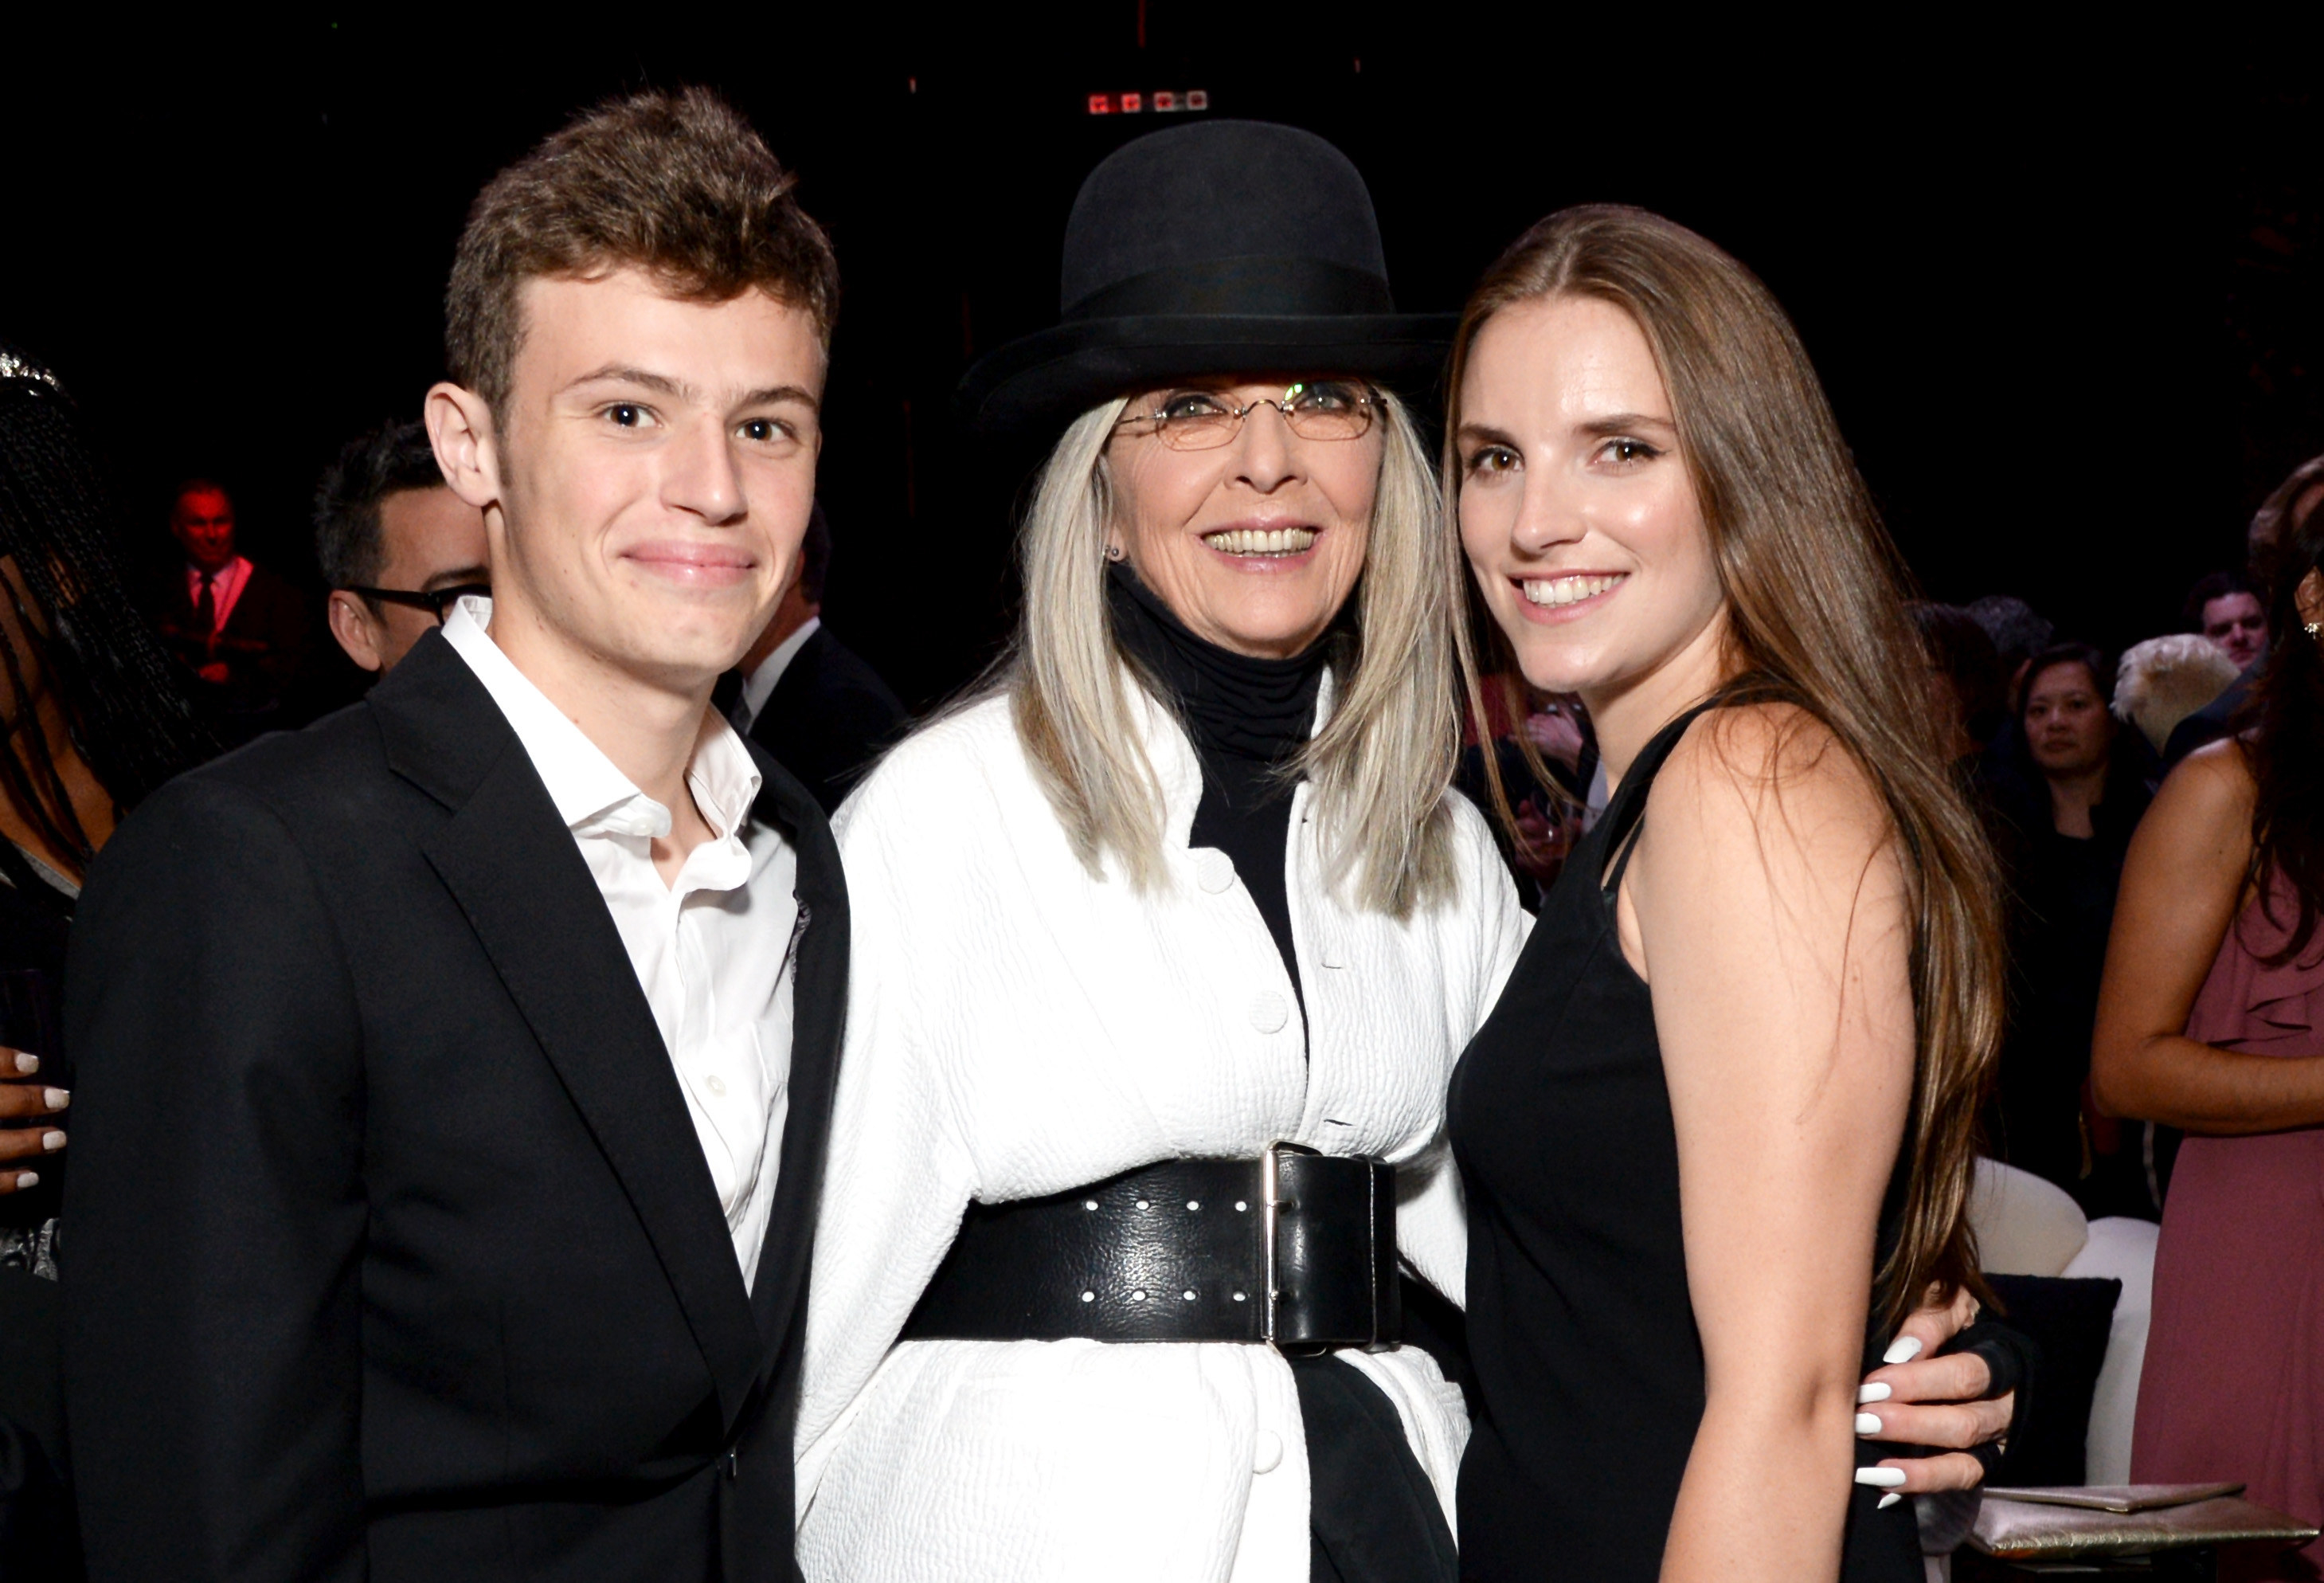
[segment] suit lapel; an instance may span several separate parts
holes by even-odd
[[[847,896],[836,847],[825,815],[809,792],[754,742],[751,745],[763,781],[753,815],[780,829],[797,856],[796,895],[807,915],[793,962],[793,1031],[788,1084],[789,1102],[782,1141],[777,1190],[752,1293],[752,1305],[765,1347],[762,1362],[768,1366],[781,1354],[798,1310],[818,1208],[845,1010],[849,943]]]
[[[431,634],[372,694],[393,767],[456,811],[422,846],[424,855],[454,896],[632,1202],[715,1380],[723,1418],[731,1428],[757,1375],[762,1346],[713,1184],[665,1046],[601,893],[523,748],[483,687],[438,634]]]

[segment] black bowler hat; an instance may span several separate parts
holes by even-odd
[[[1348,159],[1324,139],[1295,127],[1222,119],[1178,126],[1135,139],[1104,159],[1084,182],[1068,219],[1062,258],[1060,324],[1000,347],[970,368],[958,393],[964,418],[987,432],[1061,424],[1103,400],[1174,378],[1264,370],[1357,375],[1412,389],[1438,378],[1457,316],[1398,314],[1393,305],[1376,215],[1361,176]]]

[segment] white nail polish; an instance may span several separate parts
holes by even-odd
[[[1892,1386],[1886,1383],[1876,1383],[1860,1385],[1858,1399],[1859,1405],[1888,1400],[1893,1394]]]
[[[30,1171],[23,1171],[17,1174],[15,1185],[18,1190],[27,1190],[38,1185],[41,1179],[37,1172]]]
[[[64,1147],[66,1143],[66,1134],[60,1131],[50,1131],[43,1134],[42,1139],[42,1145],[44,1151],[54,1152]]]
[[[1877,1509],[1884,1510],[1898,1503],[1902,1497],[1900,1494],[1892,1491],[1883,1495],[1877,1504]]]
[[[1867,1412],[1859,1412],[1854,1417],[1855,1431],[1860,1436],[1876,1436],[1881,1433],[1884,1428],[1882,1420],[1876,1415]]]
[[[1886,1489],[1892,1489],[1901,1486],[1905,1481],[1906,1474],[1902,1468],[1875,1467],[1858,1467],[1853,1476],[1856,1483]]]
[[[61,1088],[49,1088],[44,1090],[43,1097],[47,1108],[52,1111],[64,1109],[69,1102],[69,1092]]]
[[[1899,1365],[1911,1361],[1918,1356],[1923,1348],[1923,1344],[1917,1337],[1903,1336],[1894,1341],[1883,1356],[1883,1362],[1887,1365]]]
[[[20,1074],[28,1075],[38,1071],[40,1067],[40,1058],[35,1055],[24,1052],[16,1052],[14,1059],[16,1071]]]

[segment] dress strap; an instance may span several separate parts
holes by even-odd
[[[1608,831],[1607,848],[1615,854],[1601,883],[1601,892],[1609,898],[1618,891],[1636,846],[1652,782],[1677,743],[1699,716],[1738,700],[1739,687],[1730,683],[1667,723],[1639,753],[1617,789],[1601,819]]]

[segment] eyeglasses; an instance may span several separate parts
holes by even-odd
[[[1280,400],[1261,398],[1239,408],[1221,393],[1178,390],[1164,399],[1157,410],[1123,419],[1115,428],[1141,435],[1152,434],[1176,450],[1202,450],[1225,446],[1237,435],[1247,414],[1261,406],[1276,407],[1295,436],[1312,440],[1333,441],[1358,439],[1370,430],[1383,399],[1363,384],[1341,380],[1289,384]]]
[[[447,619],[454,605],[462,597],[475,596],[489,597],[493,590],[488,583],[468,583],[431,590],[389,589],[352,585],[348,590],[374,603],[390,603],[429,611],[439,625]]]

